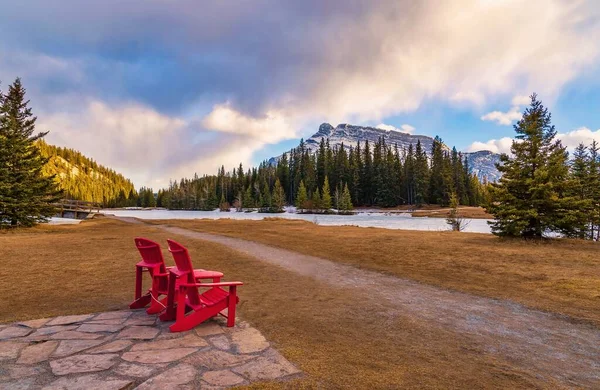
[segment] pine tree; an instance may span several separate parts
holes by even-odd
[[[255,202],[252,196],[251,186],[248,186],[245,191],[243,197],[243,208],[247,210],[251,208],[255,207]]]
[[[586,186],[589,190],[589,197],[591,201],[591,209],[589,217],[590,223],[590,238],[593,240],[600,241],[600,147],[595,139],[589,147],[588,168],[588,178]]]
[[[272,205],[273,211],[278,213],[284,211],[285,202],[286,196],[285,198],[285,193],[279,179],[276,180],[273,191],[272,200]]]
[[[574,153],[571,165],[571,174],[567,182],[568,195],[572,197],[573,201],[576,205],[570,213],[569,229],[566,233],[566,236],[585,239],[590,237],[590,222],[589,217],[592,212],[591,190],[588,186],[589,178],[590,174],[588,161],[589,157],[587,147],[583,144],[579,144]]]
[[[45,222],[57,212],[52,204],[60,199],[60,193],[52,176],[44,176],[42,172],[48,159],[42,157],[40,150],[36,145],[36,141],[42,139],[48,132],[34,135],[36,118],[29,107],[29,101],[24,99],[26,92],[21,83],[20,79],[16,79],[5,96],[1,94],[0,105],[0,227],[32,226],[40,222]]]
[[[318,188],[313,191],[311,198],[310,205],[310,207],[311,211],[315,212],[319,212],[322,208],[321,203],[321,199],[320,194]]]
[[[297,193],[296,201],[296,205],[297,209],[301,210],[301,211],[305,209],[308,201],[308,196],[306,188],[303,181],[301,179],[299,186],[298,195]]]
[[[327,176],[325,176],[322,193],[321,200],[321,207],[326,213],[329,212],[332,206],[332,200],[330,190],[329,181]]]
[[[533,93],[530,105],[525,111],[521,120],[514,126],[517,136],[511,147],[513,157],[503,154],[497,167],[503,175],[499,182],[492,187],[493,201],[487,211],[494,215],[495,221],[491,222],[492,232],[497,235],[531,238],[541,238],[546,231],[565,230],[569,204],[564,193],[564,185],[568,172],[567,160],[568,154],[559,140],[555,140],[556,131],[551,122],[551,115]]]
[[[341,193],[339,202],[338,211],[341,214],[352,214],[353,207],[352,202],[351,195],[347,185],[345,183],[342,193]]]

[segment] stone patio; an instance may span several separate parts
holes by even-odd
[[[241,321],[233,328],[225,328],[225,322],[218,319],[208,321],[190,331],[170,334],[168,327],[171,323],[163,323],[141,310],[135,310],[50,318],[0,325],[0,390],[19,390],[34,389],[55,390],[182,389],[221,389],[260,381],[283,380],[300,375],[300,371],[273,348],[258,330]]]

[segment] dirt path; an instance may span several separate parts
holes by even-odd
[[[462,334],[479,345],[486,353],[511,363],[544,378],[553,379],[569,387],[581,387],[600,388],[600,329],[588,324],[578,323],[566,317],[530,309],[512,302],[479,297],[474,295],[448,290],[337,263],[328,260],[281,249],[250,241],[167,226],[153,226],[177,235],[219,243],[263,261],[335,286],[355,288],[369,299],[387,302],[384,317],[403,316]]]

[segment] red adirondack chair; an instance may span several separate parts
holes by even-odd
[[[236,291],[238,286],[244,283],[237,281],[231,282],[196,283],[194,279],[192,262],[187,249],[175,241],[167,240],[169,248],[177,267],[170,269],[169,293],[167,308],[160,318],[164,320],[171,320],[175,317],[175,323],[169,328],[173,332],[189,330],[208,319],[220,314],[227,317],[227,326],[232,328],[235,324],[235,315],[236,305],[239,301]],[[175,294],[177,297],[177,307],[175,312],[174,303]],[[175,288],[179,289],[177,294],[171,293]],[[208,289],[200,294],[201,287]],[[227,314],[222,313],[227,308]],[[227,291],[221,287],[228,287]]]
[[[162,252],[159,244],[153,241],[143,238],[135,238],[134,240],[137,248],[143,260],[136,264],[136,273],[135,296],[134,301],[130,304],[130,308],[135,309],[146,307],[150,303],[150,307],[146,310],[148,314],[158,314],[166,308],[167,297],[160,298],[161,294],[167,296],[169,283],[169,270],[175,267],[166,267]],[[215,282],[219,282],[223,274],[215,271],[208,271],[201,269],[196,269],[194,272],[194,280],[211,279]],[[152,281],[151,289],[144,295],[142,295],[142,284],[143,272],[148,271]]]

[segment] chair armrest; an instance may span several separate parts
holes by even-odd
[[[179,286],[184,287],[221,287],[234,286],[243,285],[243,282],[235,281],[234,282],[230,282],[208,283],[185,283],[179,284]]]

